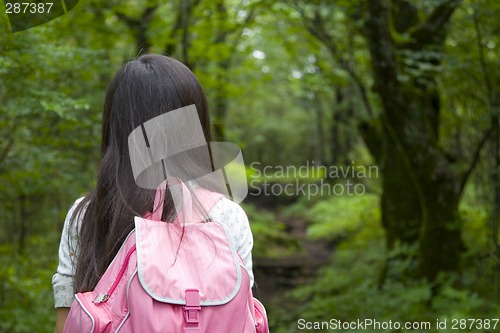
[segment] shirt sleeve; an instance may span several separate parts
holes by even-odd
[[[254,281],[254,277],[252,267],[252,260],[253,236],[250,227],[248,217],[242,208],[234,202],[226,198],[221,198],[213,207],[209,213],[209,217],[213,220],[226,225],[229,229],[238,253],[242,259],[250,280],[250,286],[253,287]]]
[[[74,299],[73,282],[73,278],[75,271],[75,263],[77,252],[77,227],[80,223],[81,212],[77,218],[76,223],[71,223],[71,219],[76,208],[83,198],[80,198],[73,204],[68,213],[65,220],[60,243],[58,255],[59,257],[59,262],[56,273],[53,275],[52,280],[55,304],[55,308],[66,307],[70,307]]]

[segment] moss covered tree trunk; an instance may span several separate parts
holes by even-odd
[[[457,222],[458,203],[463,189],[463,175],[457,172],[452,161],[448,160],[439,143],[440,113],[440,100],[435,80],[436,71],[431,69],[440,62],[438,54],[442,51],[446,32],[446,24],[459,1],[442,2],[424,21],[418,17],[416,8],[407,1],[368,0],[365,27],[372,63],[375,91],[380,98],[383,110],[376,120],[365,125],[364,136],[369,148],[378,161],[383,179],[382,210],[382,221],[386,231],[388,248],[392,249],[396,243],[409,244],[418,244],[418,274],[432,280],[442,271],[453,271],[458,269],[460,256],[464,249],[461,233],[461,227]],[[394,38],[395,34],[406,34],[407,38],[404,42],[396,43]],[[411,56],[415,57],[412,62],[404,60]],[[417,64],[418,68],[409,68],[410,64]]]

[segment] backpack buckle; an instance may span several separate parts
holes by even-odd
[[[184,311],[184,315],[186,323],[193,324],[198,324],[199,322],[199,318],[198,313],[200,309],[185,309]]]
[[[196,327],[199,322],[199,312],[201,311],[199,290],[195,289],[186,289],[185,294],[186,304],[183,308],[184,312],[184,318],[186,323],[186,327]]]

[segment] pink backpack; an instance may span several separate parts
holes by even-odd
[[[165,181],[156,192],[154,212],[147,217],[135,217],[135,229],[128,237],[93,291],[76,294],[65,324],[64,333],[99,333],[103,332],[142,333],[243,333],[250,332],[269,333],[266,313],[262,304],[252,296],[249,277],[224,225],[214,222],[195,222],[203,219],[193,211],[190,192],[182,182],[183,208],[173,223],[162,222],[163,193],[165,186]],[[198,188],[194,193],[207,213],[223,195]],[[180,220],[185,221],[183,230]]]

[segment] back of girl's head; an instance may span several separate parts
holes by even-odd
[[[148,54],[128,62],[121,68],[112,81],[108,89],[104,107],[102,135],[102,150],[103,154],[113,145],[120,148],[120,153],[127,153],[127,137],[133,129],[163,113],[186,106],[194,104],[198,112],[200,121],[206,137],[206,142],[210,141],[210,129],[206,98],[202,88],[196,77],[187,67],[177,60],[166,56]]]
[[[73,221],[85,209],[79,235],[79,254],[77,259],[75,277],[75,290],[79,292],[92,289],[115,255],[126,237],[133,228],[133,216],[142,215],[152,208],[154,191],[143,189],[136,185],[132,172],[128,146],[128,136],[136,128],[145,122],[167,112],[194,104],[197,110],[206,141],[210,142],[210,125],[206,98],[202,88],[195,75],[181,62],[166,56],[147,54],[126,63],[118,72],[109,85],[104,104],[102,124],[101,158],[95,188],[81,203],[73,216]]]

